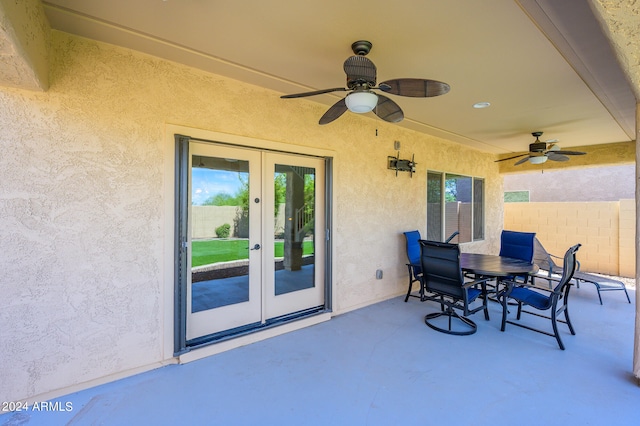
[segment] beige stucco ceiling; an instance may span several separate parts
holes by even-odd
[[[378,67],[378,81],[406,77],[430,78],[450,83],[452,91],[444,96],[422,99],[391,96],[404,110],[405,120],[399,125],[443,137],[486,151],[499,154],[525,151],[533,140],[531,131],[545,131],[542,140],[557,139],[562,147],[633,141],[635,130],[635,98],[586,0],[482,0],[425,0],[367,1],[334,0],[312,1],[273,0],[111,0],[107,1],[51,0],[42,1],[51,28],[142,51],[274,90],[274,96],[345,85],[342,63],[351,53],[351,42],[364,39],[374,43],[369,57]],[[340,92],[308,98],[281,100],[283,109],[301,102],[318,102],[330,106],[345,95]],[[483,101],[492,103],[487,109],[473,109],[472,104]]]

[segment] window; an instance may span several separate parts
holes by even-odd
[[[443,212],[443,173],[428,172],[427,183],[427,239],[437,241],[442,241],[443,219],[442,211]]]
[[[519,202],[530,202],[529,193],[528,189],[523,191],[505,191],[504,194],[504,203]]]
[[[454,174],[429,171],[427,177],[427,238],[431,240],[443,241],[455,232],[460,233],[451,241],[460,243],[484,239],[484,179],[476,178]]]

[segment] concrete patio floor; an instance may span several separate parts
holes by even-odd
[[[300,425],[633,425],[640,424],[640,388],[631,373],[634,341],[635,290],[629,289],[633,304],[628,304],[622,292],[604,293],[604,306],[599,304],[594,286],[584,286],[572,289],[570,311],[577,335],[571,336],[564,326],[561,330],[566,351],[559,350],[554,338],[509,325],[504,333],[499,331],[501,307],[490,302],[491,321],[485,321],[481,312],[473,316],[478,325],[477,334],[462,337],[440,334],[423,323],[424,314],[438,310],[434,303],[396,298],[338,316],[327,322],[183,365],[172,365],[62,397],[53,401],[72,405],[72,412],[16,412],[0,416],[0,424],[5,425]],[[529,315],[522,320],[538,323],[538,319]]]

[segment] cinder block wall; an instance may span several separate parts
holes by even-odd
[[[636,277],[636,255],[635,246],[636,224],[636,215],[635,200],[631,199],[620,200],[620,205],[619,212],[620,216],[619,223],[620,230],[619,247],[619,272],[621,276],[632,277]]]
[[[192,206],[192,238],[196,239],[207,238],[216,238],[215,229],[220,226],[226,223],[231,225],[231,237],[235,237],[234,232],[234,225],[238,212],[239,207],[231,206]]]
[[[583,244],[578,253],[578,259],[581,264],[581,270],[611,275],[635,277],[635,200],[622,200],[618,202],[548,202],[526,203],[505,203],[504,218],[504,229],[527,232],[535,232],[541,242],[550,253],[560,256],[572,245],[578,243]]]

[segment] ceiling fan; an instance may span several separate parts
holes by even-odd
[[[447,84],[439,81],[425,79],[407,78],[388,80],[381,83],[376,87],[376,67],[372,61],[365,57],[370,51],[372,47],[372,42],[360,40],[353,43],[351,47],[355,55],[348,58],[344,63],[343,67],[347,77],[347,88],[341,87],[281,96],[284,99],[304,97],[340,91],[351,91],[347,96],[336,103],[320,118],[319,124],[324,125],[335,120],[348,110],[357,113],[366,113],[372,111],[383,120],[394,123],[399,122],[404,118],[403,110],[391,99],[381,94],[376,94],[372,90],[379,90],[385,93],[402,96],[413,97],[433,97],[448,93],[451,87]]]
[[[529,145],[529,154],[522,154],[498,160],[495,161],[498,162],[505,161],[521,157],[525,157],[515,163],[514,165],[519,165],[528,161],[533,164],[542,164],[548,160],[564,162],[569,160],[569,155],[585,155],[586,152],[561,150],[559,146],[555,144],[555,140],[543,142],[538,139],[544,133],[540,131],[536,132],[532,132],[532,134],[536,139],[533,143]]]

